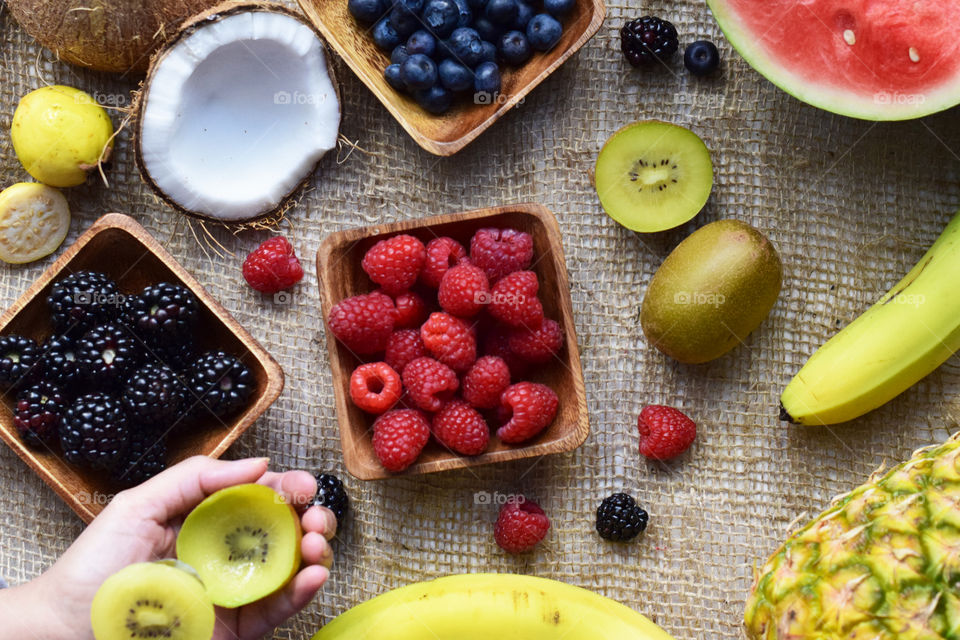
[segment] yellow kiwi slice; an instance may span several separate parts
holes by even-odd
[[[211,599],[216,605],[233,608],[254,602],[279,590],[291,580],[298,570],[301,562],[300,547],[302,534],[298,514],[274,490],[258,484],[246,484],[224,489],[208,497],[187,516],[178,535],[176,545],[178,558],[195,568],[204,584]]]
[[[169,640],[208,640],[213,635],[215,620],[214,606],[197,576],[183,565],[161,562],[133,564],[123,569],[106,580],[95,595],[90,612],[91,624],[96,640],[129,640],[163,638]]]
[[[17,183],[0,192],[0,260],[14,264],[22,264],[38,260],[54,252],[62,243],[68,233],[71,217],[67,201],[57,189],[38,183]]]
[[[709,151],[701,139],[691,131],[680,126],[660,121],[640,121],[626,126],[611,136],[599,153],[595,169],[595,186],[602,206],[610,217],[631,230],[641,232],[659,232],[679,226],[696,216],[707,202],[713,186],[713,169]]]

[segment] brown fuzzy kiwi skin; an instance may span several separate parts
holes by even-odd
[[[151,54],[189,17],[217,4],[217,0],[8,0],[6,3],[13,17],[25,32],[66,62],[100,71],[139,73],[146,71]]]
[[[165,43],[151,58],[147,74],[138,91],[134,92],[131,111],[135,116],[131,143],[134,153],[135,163],[141,178],[162,201],[178,212],[189,217],[236,231],[272,227],[281,221],[288,210],[297,204],[297,196],[310,181],[323,156],[319,157],[317,162],[298,184],[293,187],[280,201],[276,207],[271,210],[244,220],[225,221],[197,212],[186,209],[172,199],[158,187],[146,169],[143,159],[141,143],[142,136],[143,114],[150,85],[160,64],[177,43],[207,25],[237,14],[256,11],[282,13],[295,19],[310,28],[323,45],[327,70],[336,95],[339,112],[342,120],[342,99],[339,86],[334,73],[330,52],[318,30],[302,15],[280,4],[269,2],[241,2],[229,0],[199,13],[184,22],[176,34]]]

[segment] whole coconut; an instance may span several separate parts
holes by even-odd
[[[141,72],[146,70],[151,55],[178,27],[186,19],[217,4],[216,0],[64,0],[7,0],[7,5],[13,17],[26,32],[65,61],[96,70],[116,72]]]

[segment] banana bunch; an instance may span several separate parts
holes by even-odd
[[[394,590],[355,607],[335,619],[313,636],[313,640],[417,640],[424,638],[439,640],[662,640],[673,640],[670,636],[648,619],[625,606],[587,590],[547,579],[511,574],[463,574],[415,584]]]
[[[782,419],[806,425],[836,424],[854,419],[888,402],[937,368],[960,348],[960,215],[957,215],[916,266],[872,307],[818,350],[788,385],[781,397]]]

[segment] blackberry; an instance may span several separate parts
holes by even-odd
[[[165,439],[158,431],[148,429],[132,435],[127,449],[123,456],[110,469],[111,478],[120,485],[130,487],[138,485],[163,471],[167,465],[167,445]]]
[[[143,359],[143,348],[140,342],[133,336],[128,328],[118,323],[109,323],[92,329],[85,333],[78,343],[77,358],[82,378],[94,387],[104,390],[108,390],[123,382],[130,370]]]
[[[97,325],[111,321],[118,318],[123,297],[116,283],[104,274],[90,271],[81,271],[70,275],[53,284],[47,302],[56,332],[80,335]]]
[[[185,385],[172,369],[163,364],[150,362],[135,370],[128,378],[122,392],[121,399],[136,430],[141,425],[149,427],[171,427],[182,414],[185,402]]]
[[[626,23],[621,30],[621,50],[628,62],[634,67],[655,62],[667,62],[672,58],[679,48],[678,34],[674,25],[667,21],[651,16],[646,16]]]
[[[75,340],[67,335],[56,335],[51,337],[42,345],[40,358],[42,378],[46,381],[57,385],[69,393],[80,381],[80,369],[77,357]]]
[[[623,493],[616,493],[603,500],[596,512],[596,530],[602,538],[614,541],[629,541],[645,530],[649,517],[646,511],[639,507],[631,496]]]
[[[337,523],[339,528],[349,508],[349,498],[342,482],[337,476],[330,474],[323,473],[316,475],[317,484],[318,488],[317,493],[311,504],[325,507],[331,510],[336,517]]]
[[[197,358],[197,351],[194,337],[187,333],[178,340],[169,342],[165,344],[152,346],[150,355],[156,360],[176,371],[181,371],[189,367]]]
[[[183,286],[164,282],[146,288],[138,295],[130,296],[125,300],[123,310],[123,319],[136,335],[150,347],[154,347],[181,340],[183,335],[191,335],[196,325],[199,304],[194,294]]]
[[[18,394],[14,413],[14,424],[18,432],[25,443],[34,448],[41,448],[55,441],[66,405],[66,400],[60,389],[54,385],[44,382],[27,388]]]
[[[121,402],[112,396],[102,393],[92,393],[81,396],[69,406],[63,416],[59,430],[61,446],[66,460],[71,463],[97,469],[108,469],[115,465],[126,452],[129,444],[129,433],[125,414]]]
[[[0,393],[22,387],[32,382],[39,372],[37,365],[40,355],[40,349],[33,339],[17,335],[0,336]]]
[[[252,372],[238,359],[232,355],[219,351],[205,353],[191,366],[187,374],[188,394],[188,402],[194,415],[201,417],[209,413],[219,418],[223,417],[241,408],[252,394],[254,382]]]

